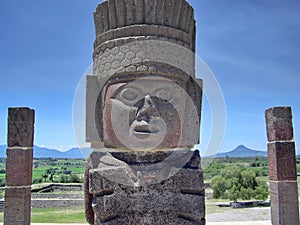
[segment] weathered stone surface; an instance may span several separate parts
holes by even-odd
[[[96,25],[99,21],[98,19],[101,18],[105,24],[110,24],[110,21],[115,21],[111,14],[117,13],[115,15],[118,22],[118,27],[127,26],[133,24],[154,24],[168,26],[183,30],[188,33],[190,21],[194,21],[194,16],[192,7],[184,0],[146,0],[142,1],[124,0],[109,0],[105,1],[98,6],[94,14],[97,16],[95,21]],[[96,26],[96,31],[97,35],[108,30],[106,29],[102,29],[98,26]],[[114,6],[118,10],[108,10],[109,15],[104,12],[107,6],[111,9],[114,3]],[[114,29],[116,26],[109,26],[109,29]],[[178,21],[182,21],[179,26]]]
[[[142,24],[144,25],[132,25],[127,27],[117,28],[119,29],[109,31],[98,36],[97,37],[94,43],[95,53],[97,55],[101,48],[106,45],[108,41],[115,40],[116,41],[109,43],[112,45],[121,45],[115,42],[123,41],[123,44],[126,43],[126,40],[137,41],[138,38],[142,39],[148,40],[150,39],[160,41],[167,41],[175,43],[182,46],[185,45],[192,46],[191,39],[194,36],[190,36],[186,33],[180,30],[177,30],[173,28],[155,25],[148,25]],[[120,40],[116,40],[114,39],[123,38]],[[137,37],[141,35],[141,34],[144,36],[140,37]],[[102,51],[104,50],[106,49],[102,49]]]
[[[6,177],[5,200],[4,225],[9,225],[30,225],[31,200],[31,194],[33,150],[34,122],[34,110],[27,108],[9,108],[8,117],[8,143],[6,165]]]
[[[204,213],[204,203],[203,172],[199,167],[200,162],[199,157],[199,151],[189,155],[190,160],[186,160],[185,165],[177,169],[173,167],[172,160],[168,164],[161,168],[155,163],[154,157],[155,153],[150,153],[142,154],[138,152],[134,153],[130,152],[112,152],[112,155],[102,152],[93,152],[88,163],[89,179],[89,193],[93,193],[93,199],[89,200],[94,202],[93,207],[95,224],[101,224],[105,222],[109,224],[120,224],[122,221],[126,224],[152,224],[155,222],[165,221],[161,224],[205,224]],[[164,154],[162,152],[157,154],[158,160],[164,161],[170,153]],[[143,165],[138,167],[136,162],[144,162],[148,161],[152,161],[153,167]],[[127,159],[126,163],[112,156],[113,155],[123,159]],[[151,157],[142,157],[142,155],[151,155]],[[181,157],[177,153],[176,157]],[[162,180],[157,180],[159,176]],[[184,150],[183,155],[187,153]]]
[[[187,10],[186,17],[186,21],[185,28],[183,28],[187,31],[185,32],[189,32],[190,30],[190,24],[195,21],[193,20],[191,20],[191,18],[194,13],[193,14],[193,9],[192,7],[188,7]]]
[[[198,142],[198,137],[194,131],[198,129],[199,125],[198,111],[193,107],[194,105],[190,98],[186,93],[184,89],[179,85],[169,79],[157,78],[153,78],[149,77],[141,78],[132,82],[111,84],[107,89],[103,109],[104,145],[108,147],[137,149],[170,148],[192,146]],[[96,115],[101,115],[102,109],[98,103],[95,109],[101,109],[95,112]],[[122,95],[114,97],[114,94],[122,91]],[[166,102],[166,98],[172,98],[171,101]],[[132,99],[126,99],[129,94]],[[136,101],[136,106],[130,104]],[[186,130],[185,128],[182,124],[186,124]],[[190,116],[185,117],[186,113]],[[186,106],[191,103],[190,107]]]
[[[31,185],[32,181],[32,175],[33,149],[31,148],[8,148],[7,150],[6,171],[6,186],[24,186]]]
[[[156,8],[155,19],[155,23],[158,24],[163,24],[164,18],[164,11],[160,9],[163,9],[164,7],[165,0],[157,0]]]
[[[88,163],[87,163],[84,174],[84,202],[86,221],[90,224],[94,224],[95,219],[94,212],[91,206],[93,199],[93,195],[89,192],[90,188],[89,177],[89,170],[92,168],[90,164]]]
[[[156,6],[157,0],[146,0],[144,1],[145,5],[144,7],[145,11],[145,23],[147,24],[151,24],[155,23],[155,16]]]
[[[199,151],[191,151],[192,146],[199,143],[199,131],[201,111],[202,82],[195,79],[195,23],[193,9],[185,0],[109,0],[99,4],[94,14],[96,31],[96,39],[94,43],[93,66],[93,76],[87,77],[87,109],[86,140],[92,144],[93,152],[89,158],[85,173],[85,209],[88,223],[96,225],[136,224],[140,225],[153,224],[205,224],[205,214],[203,180]]]
[[[177,14],[181,14],[181,10],[182,6],[184,3],[184,1],[182,0],[176,0],[175,3],[174,8],[176,13],[176,11],[179,13]],[[173,21],[173,26],[175,27],[179,27],[179,24],[180,16],[177,15],[176,17],[176,14],[174,14],[173,16],[172,23]]]
[[[94,169],[90,169],[89,174],[89,192],[93,194],[100,195],[112,193],[119,187],[119,184],[123,184],[123,186],[126,186],[133,191],[137,187],[143,185],[147,185],[147,187],[151,189],[156,190],[160,193],[167,192],[188,194],[195,195],[203,195],[204,192],[203,187],[203,174],[202,170],[188,169],[183,169],[170,172],[165,167],[165,171],[161,171],[161,174],[155,173],[155,176],[149,173],[135,171],[136,167],[109,167],[101,166],[104,168]],[[160,181],[154,179],[157,179],[157,176],[161,176]]]
[[[173,24],[172,25],[173,14],[175,17],[174,13],[174,10],[175,0],[166,0],[164,6],[164,25],[168,26],[172,26]],[[177,16],[178,18],[178,15]]]
[[[189,46],[192,51],[195,52],[196,52],[196,21],[194,20],[193,19],[190,23],[189,31],[190,35],[190,43],[189,41],[190,45]],[[195,65],[195,62],[194,63]]]
[[[269,179],[272,180],[276,181],[285,180],[297,180],[296,162],[295,151],[295,143],[293,142],[277,142],[273,143],[269,143],[268,146],[268,152],[269,174]]]
[[[268,141],[268,151],[269,173],[270,193],[272,225],[293,225],[291,224],[299,225],[299,212],[298,197],[297,174],[296,168],[295,145],[293,138],[293,134],[292,115],[290,107],[274,107],[265,111]]]
[[[95,151],[91,153],[88,163],[90,169],[94,168],[96,169],[101,168],[100,164],[102,163],[103,167],[107,172],[107,169],[114,170],[118,167],[126,167],[128,171],[133,171],[131,170],[139,171],[142,173],[151,173],[156,170],[160,171],[166,168],[170,176],[168,176],[164,179],[161,179],[161,181],[167,180],[171,176],[178,176],[183,173],[182,168],[187,169],[183,171],[189,171],[189,169],[201,171],[200,162],[200,158],[199,151],[181,150],[157,151],[153,152],[149,151],[127,151],[115,149],[108,154],[109,149],[102,149],[102,151]],[[107,176],[105,177],[111,178],[111,176]],[[198,184],[195,180],[194,183]],[[197,178],[194,177],[192,180]],[[136,171],[134,174],[136,175]]]
[[[116,3],[117,19],[118,23],[118,27],[122,27],[125,26],[126,22],[126,9],[125,0],[119,0],[115,1]],[[110,11],[109,13],[111,13]]]
[[[180,29],[185,30],[186,30],[186,22],[187,16],[188,6],[185,4],[183,4],[180,12],[181,12],[179,23],[179,25]]]
[[[278,141],[289,141],[293,140],[293,133],[292,118],[292,114],[291,107],[276,107],[266,110],[267,131],[268,140],[269,142]]]
[[[101,14],[98,14],[94,13],[94,21],[96,33],[101,33],[105,32],[103,30],[103,26],[102,21]],[[96,36],[98,36],[97,34]],[[97,8],[98,10],[98,7]],[[100,12],[100,9],[99,10]]]
[[[135,17],[136,13],[134,5],[135,4],[135,0],[127,0],[126,3],[126,9],[125,7],[126,13],[126,24],[128,25],[132,25],[135,21]]]
[[[86,141],[90,142],[99,141],[99,139],[96,127],[95,118],[95,113],[94,115],[97,100],[99,93],[99,83],[96,76],[87,76],[87,86],[86,99],[88,99],[88,101],[86,101]]]
[[[270,187],[271,209],[271,216],[273,225],[299,225],[299,217],[298,196],[298,189],[297,182],[295,181],[282,182],[278,181],[270,181]]]
[[[105,32],[109,30],[110,29],[109,25],[110,23],[108,15],[109,15],[108,6],[108,2],[106,1],[104,1],[100,11],[100,13],[102,20],[103,32]]]
[[[201,218],[198,218],[190,217],[190,215],[169,213],[165,212],[163,213],[159,213],[149,212],[143,213],[136,211],[135,211],[131,213],[126,217],[120,217],[117,215],[113,214],[106,218],[105,219],[105,224],[108,225],[121,225],[126,224],[139,225],[143,224],[144,225],[151,225],[155,224],[166,225],[172,224],[189,225],[205,225],[205,219]],[[101,224],[101,222],[100,217],[96,217],[95,224]]]
[[[152,67],[160,68],[158,71],[158,75],[166,72],[176,77],[175,69],[180,70],[192,77],[194,77],[194,55],[187,49],[172,43],[160,42],[143,40],[138,43],[141,43],[137,45],[136,42],[132,42],[125,45],[130,50],[125,54],[120,54],[120,48],[112,48],[111,50],[107,49],[105,53],[98,55],[94,63],[94,71],[95,75],[97,75],[99,79],[107,79],[114,74],[120,74],[126,72],[140,72],[140,77],[142,77],[146,72],[151,71]],[[138,71],[138,64],[150,65],[146,69]],[[115,62],[119,63],[117,67],[112,66]],[[158,63],[161,67],[156,66]],[[128,70],[130,66],[132,69]],[[113,49],[119,49],[117,51]]]
[[[144,21],[144,1],[135,1],[135,7],[134,5],[135,11],[135,23],[138,24],[142,24]]]
[[[127,114],[122,112],[124,107],[116,110],[116,107],[121,107],[121,100],[119,105],[116,104],[116,99],[111,98],[112,95],[106,95],[106,100],[101,97],[105,91],[101,89],[101,85],[95,81],[95,78],[89,76],[87,82],[89,86],[87,89],[87,94],[90,98],[88,99],[98,99],[96,106],[94,101],[89,101],[87,104],[87,122],[86,124],[90,129],[86,132],[88,141],[98,141],[98,135],[102,141],[104,139],[114,141],[107,141],[107,146],[116,145],[113,147],[123,147],[120,143],[114,136],[116,136],[115,132],[122,130],[114,128],[119,127],[126,126]],[[179,124],[171,126],[177,127],[183,131],[174,130],[171,132],[179,134],[181,139],[170,141],[169,142],[168,147],[181,146],[191,146],[194,144],[198,143],[199,134],[197,128],[200,122],[198,118],[200,118],[201,103],[197,99],[202,96],[202,90],[199,84],[195,83],[193,79],[186,81],[181,81],[186,83],[182,85],[186,90],[180,87],[176,83],[180,82],[180,79],[170,82],[171,79],[178,79],[173,75],[176,73],[166,76],[166,74],[170,73],[174,67],[164,67],[164,64],[159,63],[153,64],[149,64],[138,64],[134,69],[141,67],[150,68],[151,66],[152,73],[160,69],[165,69],[164,74],[165,78],[161,78],[161,84],[165,79],[171,85],[176,87],[177,91],[176,96],[182,93],[181,97],[182,99],[181,104],[186,104],[180,110],[178,106],[173,107],[173,111],[176,110],[177,117],[179,116],[181,120],[173,119]],[[147,79],[132,72],[133,73],[127,73],[119,74],[115,79],[128,79],[137,76],[138,81],[132,81],[127,85],[131,85],[139,83],[139,86],[148,84],[142,82]],[[107,110],[107,119],[102,120],[103,113],[103,109],[102,105],[104,102]],[[189,77],[185,74],[177,69],[177,74],[179,74],[183,77]],[[116,116],[121,113],[125,118],[121,120],[124,123],[119,123],[121,117]],[[111,114],[114,116],[110,116],[110,112],[115,109],[116,114]],[[103,130],[102,126],[106,126],[107,136]],[[119,83],[114,86],[118,90]],[[150,76],[151,74],[144,73],[144,75]],[[156,95],[155,90],[153,90],[154,93],[150,95]],[[158,72],[157,76],[161,76]],[[133,106],[130,110],[134,110]],[[112,120],[115,116],[116,120]],[[171,118],[169,116],[166,121]],[[105,125],[101,123],[105,121]],[[119,135],[117,139],[121,139]],[[98,88],[91,88],[95,86]],[[129,130],[125,128],[126,132]],[[170,104],[170,110],[172,107]],[[97,122],[95,127],[95,121]],[[107,93],[112,93],[111,91]]]
[[[8,115],[8,147],[33,147],[34,127],[34,110],[32,110],[28,108],[9,108]]]
[[[27,187],[22,188],[14,187],[6,188],[5,191],[5,203],[4,224],[7,225],[30,225],[31,200],[31,187],[29,186]]]
[[[115,29],[117,26],[117,12],[115,0],[108,0],[109,17],[110,25],[110,29]]]
[[[193,37],[196,29],[190,29],[190,25],[194,25],[193,9],[185,0],[148,0],[144,1],[124,0],[108,0],[110,1],[105,1],[98,6],[94,14],[96,32],[96,36],[105,35],[105,33],[113,29],[118,28],[118,29],[140,24],[156,25],[173,28],[184,32]],[[188,46],[195,46],[195,43],[189,43],[195,39],[189,39]],[[103,43],[98,41],[97,41],[97,45]],[[140,33],[140,35],[146,35],[148,34]]]
[[[111,219],[111,224],[120,224],[121,220],[125,224],[197,224],[197,225],[204,221],[204,211],[199,209],[203,209],[203,196],[183,195],[177,194],[165,193],[162,195],[156,192],[149,192],[145,194],[135,194],[129,198],[127,193],[115,193],[115,194],[97,198],[95,202],[95,211],[100,212],[97,216],[99,224]],[[195,208],[199,211],[188,211]]]

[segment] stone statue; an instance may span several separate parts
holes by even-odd
[[[195,47],[195,24],[192,7],[184,0],[108,0],[98,5],[94,14],[97,37],[94,46],[94,55],[93,76],[87,76],[86,131],[86,140],[91,143],[93,150],[88,160],[85,175],[85,209],[88,223],[98,225],[134,224],[138,225],[163,224],[205,224],[203,174],[200,164],[199,150],[191,151],[192,147],[199,142],[199,133],[202,92],[202,81],[195,79]]]

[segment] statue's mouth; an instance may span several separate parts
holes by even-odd
[[[147,123],[148,122],[143,121],[137,122],[139,121],[135,121],[132,127],[132,133],[139,138],[146,138],[151,135],[159,133],[159,131],[158,127],[155,126]]]
[[[141,133],[150,134],[151,132],[150,127],[149,129],[149,125],[139,125],[134,127],[134,132]]]
[[[150,124],[146,124],[142,125],[136,125],[133,130],[137,133],[150,134],[158,133],[159,130],[156,128],[151,127],[151,129],[149,125]]]

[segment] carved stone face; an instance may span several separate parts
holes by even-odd
[[[107,87],[104,99],[103,120],[104,143],[106,147],[123,148],[127,148],[137,150],[148,150],[168,148],[173,148],[178,146],[181,138],[182,129],[181,125],[185,107],[185,91],[181,86],[171,80],[159,77],[145,77],[134,81],[114,83]]]

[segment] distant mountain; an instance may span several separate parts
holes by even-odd
[[[67,158],[65,152],[62,152],[55,149],[51,149],[37,146],[34,146],[34,149],[33,154],[34,158],[63,158]]]
[[[248,148],[243,145],[238,145],[234,150],[227,152],[222,153],[218,153],[215,157],[220,158],[227,157],[225,156],[232,157],[240,158],[245,157],[267,157],[267,152],[265,151],[253,150]]]
[[[33,154],[34,158],[69,158],[71,159],[84,158],[83,154],[81,153],[82,151],[78,148],[73,148],[67,151],[63,152],[55,149],[51,149],[37,146],[34,146],[34,152]],[[0,145],[0,157],[6,157],[6,145]],[[85,148],[87,149],[83,149],[84,153],[84,155],[88,155],[87,153],[91,152],[91,149],[89,148]]]
[[[81,149],[77,148],[73,148],[69,150],[64,152],[55,149],[43,148],[45,147],[34,146],[34,158],[75,158],[73,159],[82,158],[86,158],[90,153],[92,151],[91,148],[87,148]],[[227,156],[230,157],[242,158],[243,157],[267,157],[267,152],[263,151],[253,150],[248,148],[243,145],[240,145],[233,150],[228,152],[218,153],[217,155],[213,156],[206,156],[209,157],[213,157],[222,158]],[[0,145],[0,157],[6,157],[6,145]]]
[[[83,156],[81,150],[82,149],[77,148],[73,148],[65,152],[64,153],[70,157],[67,158],[83,158]]]

